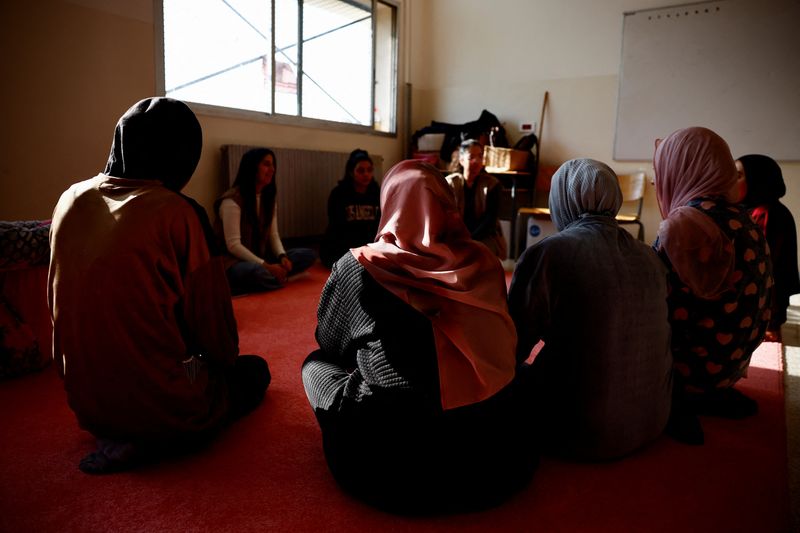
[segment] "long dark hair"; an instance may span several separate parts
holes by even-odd
[[[256,178],[260,162],[268,155],[272,156],[275,171],[271,182],[261,190],[260,203],[267,226],[271,223],[275,207],[276,191],[277,162],[274,152],[267,148],[255,148],[246,152],[242,157],[233,186],[238,188],[242,198],[244,214],[253,227],[255,242],[259,242],[261,230],[256,204]]]
[[[368,161],[371,165],[373,162],[367,151],[359,148],[352,151],[346,163],[344,175],[341,181],[344,182],[348,182],[352,183],[353,181],[355,167],[362,161]],[[373,181],[374,183],[374,176]]]

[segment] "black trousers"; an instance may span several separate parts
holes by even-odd
[[[317,409],[315,413],[322,431],[324,452],[331,472],[342,487],[359,499],[386,511],[402,514],[436,514],[473,511],[495,506],[506,500],[528,483],[538,464],[538,453],[534,447],[528,424],[519,422],[509,389],[480,404],[433,414],[399,395],[342,411]]]

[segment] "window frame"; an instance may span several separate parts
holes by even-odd
[[[403,0],[372,0],[373,4],[372,29],[373,33],[372,46],[372,77],[373,87],[371,93],[371,125],[356,124],[294,115],[258,111],[190,101],[185,102],[192,110],[203,115],[222,118],[249,120],[287,126],[295,126],[349,133],[369,134],[382,137],[398,138],[399,134],[400,91],[402,90],[400,76],[400,65]],[[374,6],[378,3],[383,3],[393,8],[394,19],[392,23],[394,36],[391,68],[393,79],[393,88],[390,96],[392,113],[391,131],[381,131],[374,129],[375,115],[376,42],[375,36],[377,23]],[[156,94],[166,97],[164,43],[164,23],[163,0],[154,0],[155,70]],[[272,42],[271,74],[273,82],[269,85],[274,109],[275,89],[275,36],[273,31],[271,36]],[[302,75],[298,75],[298,108],[302,113]],[[262,0],[270,3],[274,25],[275,8],[273,0]],[[302,42],[302,24],[298,24],[299,42]],[[299,48],[300,64],[302,66],[302,47]]]

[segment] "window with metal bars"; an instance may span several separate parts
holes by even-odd
[[[290,116],[363,126],[377,131],[395,133],[396,127],[397,5],[382,0],[161,0],[163,58],[163,93],[167,96],[190,102],[275,115]]]

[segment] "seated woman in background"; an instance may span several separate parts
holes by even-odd
[[[535,425],[543,449],[574,458],[594,460],[615,458],[628,454],[662,434],[669,415],[672,386],[666,296],[666,269],[653,250],[633,237],[614,220],[623,200],[616,174],[605,164],[589,159],[576,159],[563,164],[553,176],[549,198],[552,219],[559,231],[523,252],[516,267],[509,292],[509,307],[519,338],[516,357],[522,364],[540,339],[545,344],[531,365],[523,364],[519,372],[519,384],[534,409],[534,419],[526,422]]]
[[[373,177],[373,162],[366,150],[356,149],[350,155],[346,164],[344,177],[331,192],[328,201],[328,226],[320,250],[320,257],[323,264],[329,268],[347,251],[374,241],[377,231],[380,218],[380,187]]]
[[[265,148],[254,148],[243,155],[233,186],[214,203],[217,235],[223,240],[227,253],[225,257],[226,274],[233,295],[262,291],[280,288],[287,282],[288,276],[304,271],[312,265],[316,258],[315,253],[307,248],[284,249],[278,230],[277,218],[276,160],[273,152]]]
[[[528,438],[509,386],[514,376],[516,335],[507,310],[505,280],[501,265],[486,248],[470,239],[444,178],[434,167],[419,161],[403,161],[390,170],[382,184],[381,203],[382,215],[377,241],[344,254],[334,266],[320,298],[316,336],[320,349],[310,354],[302,366],[303,385],[321,428],[325,455],[333,475],[344,488],[376,506],[393,511],[414,513],[471,509],[498,503],[524,484],[537,464],[537,457]]]
[[[764,234],[749,216],[745,208],[735,203],[737,171],[727,143],[710,129],[694,127],[676,131],[657,144],[654,160],[656,194],[663,220],[654,247],[668,268],[669,295],[668,299],[676,386],[668,432],[680,441],[695,444],[703,443],[703,431],[696,414],[738,418],[757,413],[757,403],[732,387],[746,374],[752,353],[762,341],[770,318],[772,269]]]
[[[499,218],[499,211],[502,188],[500,181],[485,172],[483,162],[483,146],[476,140],[467,139],[460,144],[458,155],[459,171],[445,177],[454,192],[457,206],[473,239],[482,242],[501,260],[507,257],[507,243],[502,233]]]
[[[202,149],[202,131],[195,116],[185,103],[166,98],[150,98],[133,105],[118,122],[105,173],[71,186],[61,197],[55,209],[50,234],[52,252],[50,264],[49,300],[54,327],[53,344],[56,365],[64,380],[68,403],[76,415],[80,426],[97,437],[97,450],[81,460],[80,469],[88,474],[106,473],[129,468],[141,459],[190,449],[259,404],[270,381],[269,367],[260,356],[239,356],[237,327],[220,259],[210,255],[198,210],[179,193],[193,174]]]
[[[785,195],[786,189],[780,166],[771,158],[764,155],[745,155],[736,161],[737,170],[743,175],[746,185],[746,192],[742,202],[750,211],[752,217],[764,232],[769,247],[771,260],[773,265],[774,289],[770,319],[765,340],[780,342],[781,325],[786,322],[790,296],[800,292],[800,277],[798,273],[796,224],[788,208],[779,201]]]

